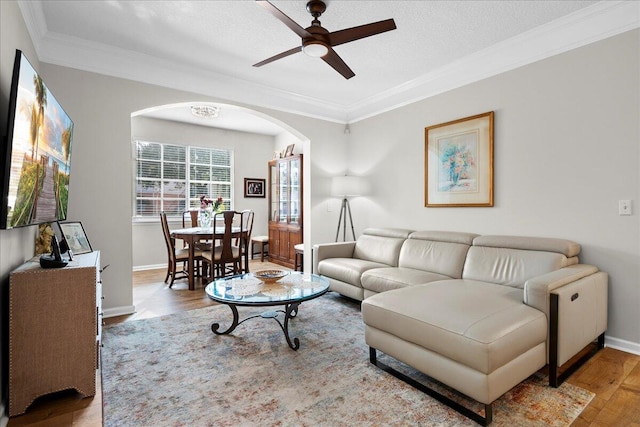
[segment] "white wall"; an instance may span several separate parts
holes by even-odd
[[[350,167],[354,173],[369,176],[374,192],[371,197],[353,199],[354,220],[362,226],[393,226],[417,229],[456,230],[483,233],[560,237],[574,240],[582,245],[581,261],[593,264],[610,275],[608,342],[640,351],[640,205],[639,168],[640,32],[636,30],[419,102],[352,124],[349,145]],[[495,206],[491,208],[424,208],[424,127],[495,110]],[[618,216],[619,199],[634,199],[634,215]]]
[[[131,121],[132,139],[175,144],[231,149],[234,153],[233,197],[235,210],[252,209],[255,213],[253,232],[255,236],[267,234],[268,209],[267,198],[244,198],[244,178],[268,178],[268,162],[273,156],[275,137],[264,135],[220,129],[141,117],[133,117]],[[151,266],[166,265],[167,256],[161,229],[159,222],[155,219],[154,222],[134,222],[132,233],[133,255],[133,268],[137,269]],[[181,227],[183,223],[179,222],[170,224],[171,228]]]

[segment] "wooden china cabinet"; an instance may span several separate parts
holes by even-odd
[[[302,203],[303,199],[302,172],[302,154],[269,161],[269,222],[268,226],[269,242],[269,253],[270,261],[290,268],[294,268],[295,260],[295,253],[294,246],[303,242],[302,220],[303,216]]]

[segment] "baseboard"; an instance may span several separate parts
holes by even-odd
[[[628,341],[613,337],[605,336],[605,346],[608,347],[626,352],[638,355],[640,355],[640,343],[636,343]]]
[[[165,262],[164,264],[148,265],[134,266],[132,270],[135,272],[138,271],[142,271],[160,269],[165,269],[167,268],[167,264]]]
[[[106,309],[103,310],[103,318],[107,318],[124,315],[127,315],[135,313],[135,306],[131,305],[132,306],[125,306],[117,307]]]

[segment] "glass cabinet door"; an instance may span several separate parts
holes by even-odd
[[[277,163],[270,166],[269,176],[271,180],[270,185],[270,200],[269,221],[277,221],[279,216],[278,209],[279,202],[278,183],[278,167]]]
[[[300,224],[301,188],[300,159],[293,159],[290,163],[290,215],[289,222],[296,225]]]
[[[279,179],[278,177],[279,185],[278,193],[279,205],[279,215],[277,221],[287,223],[287,216],[289,208],[289,181],[288,177],[289,173],[289,162],[279,162]]]

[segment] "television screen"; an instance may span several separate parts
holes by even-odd
[[[56,99],[21,51],[17,50],[14,66],[13,77],[9,101],[8,129],[4,147],[4,174],[2,184],[2,201],[0,205],[0,228],[11,228],[66,219],[67,213],[73,123]]]

